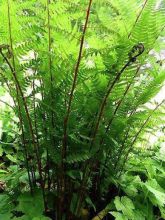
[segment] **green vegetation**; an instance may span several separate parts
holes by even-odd
[[[163,132],[164,100],[153,99],[161,90],[165,77],[164,58],[160,57],[165,46],[165,0],[73,0],[0,0],[0,104],[4,106],[0,110],[0,157],[0,220],[44,220],[48,219],[61,220],[97,220],[101,219],[134,220],[152,220],[165,219],[165,153],[161,144],[163,137],[152,147],[148,144],[147,134],[154,134],[158,130]],[[5,95],[13,101],[7,99],[1,99]]]

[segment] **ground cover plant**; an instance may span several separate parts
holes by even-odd
[[[165,219],[165,180],[164,157],[162,157],[161,143],[151,149],[147,149],[146,133],[152,134],[158,129],[163,131],[164,99],[158,100],[153,99],[162,88],[165,77],[164,53],[165,39],[165,1],[157,0],[74,0],[0,0],[0,95],[8,94],[12,99],[11,104],[6,100],[0,100],[6,107],[1,109],[0,118],[2,122],[0,149],[0,219],[44,220],[49,219],[64,220],[111,219],[124,220],[131,219],[140,220]],[[137,142],[146,144],[146,148],[140,148],[136,146]]]

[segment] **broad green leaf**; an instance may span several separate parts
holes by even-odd
[[[115,217],[115,220],[130,220],[128,218],[121,213],[119,212],[111,212],[109,213]]]
[[[32,197],[30,193],[25,193],[21,195],[20,195],[18,199],[19,203],[16,210],[21,211],[31,218],[37,216],[42,215],[44,209],[42,196],[40,192],[38,190]]]
[[[148,190],[151,194],[151,197],[150,198],[153,203],[154,201],[155,206],[156,204],[161,206],[162,208],[165,204],[165,192],[159,185],[156,181],[157,180],[151,180],[147,182],[144,185]]]
[[[124,215],[128,217],[128,218],[132,218],[133,217],[133,213],[135,208],[133,203],[132,200],[125,196],[120,198],[121,197],[116,196],[114,201],[116,208],[118,211],[122,211]]]

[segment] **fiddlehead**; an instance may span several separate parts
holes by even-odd
[[[144,52],[145,48],[143,44],[141,43],[136,44],[138,45],[133,46],[132,50],[128,53],[129,59],[129,61],[134,62],[136,61],[137,57],[138,57]]]
[[[12,51],[9,45],[7,44],[1,44],[0,47],[0,52],[4,51],[5,50],[6,51],[5,56],[9,59],[13,57]]]

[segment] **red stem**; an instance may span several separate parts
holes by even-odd
[[[90,0],[89,3],[86,16],[86,19],[82,35],[80,46],[78,58],[74,73],[74,77],[72,86],[70,94],[69,101],[68,105],[67,112],[64,118],[64,132],[63,139],[62,156],[63,160],[66,156],[67,139],[67,132],[68,122],[71,110],[72,100],[73,100],[73,96],[77,81],[78,73],[81,60],[82,56],[83,47],[85,38],[85,34],[86,32],[89,19],[91,6],[92,4],[92,0]]]
[[[144,4],[141,10],[136,19],[131,31],[128,36],[128,38],[130,38],[132,34],[132,31],[136,25],[139,20],[146,5],[148,1],[149,0],[145,0]]]
[[[157,105],[149,115],[145,121],[142,125],[138,132],[134,135],[136,136],[134,137],[132,142],[131,143],[125,158],[123,162],[123,165],[120,171],[119,177],[120,176],[124,168],[126,162],[130,153],[132,148],[140,134],[149,121],[152,116],[152,115],[165,101],[164,99],[162,102]]]

